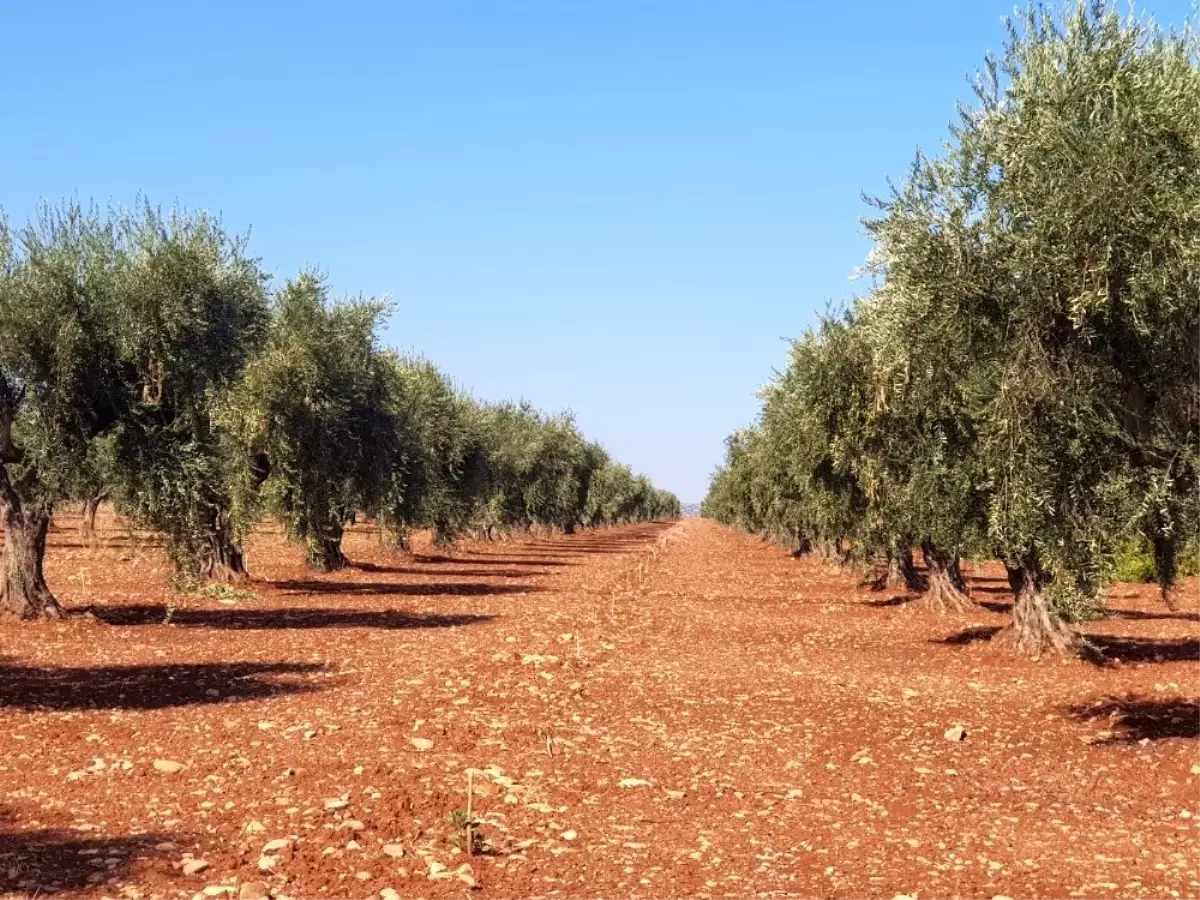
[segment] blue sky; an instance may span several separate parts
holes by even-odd
[[[417,3],[217,3],[9,4],[0,67],[0,206],[19,224],[41,201],[76,196],[127,205],[142,191],[154,202],[218,211],[231,230],[252,229],[252,248],[279,281],[307,264],[324,268],[338,292],[391,296],[398,306],[385,337],[392,346],[426,355],[481,399],[524,398],[547,410],[573,409],[584,432],[685,500],[700,500],[729,431],[754,419],[757,390],[785,360],[785,337],[798,336],[828,302],[848,299],[858,287],[848,279],[869,248],[859,229],[862,192],[881,193],[887,176],[901,177],[917,146],[935,150],[985,51],[999,49],[1010,1],[870,3],[458,0]],[[1183,23],[1188,0],[1138,4],[1163,22]]]

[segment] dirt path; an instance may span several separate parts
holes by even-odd
[[[700,520],[465,548],[453,557],[391,555],[362,529],[348,540],[354,569],[315,578],[276,535],[262,535],[251,548],[255,596],[225,595],[190,601],[167,616],[164,565],[157,550],[110,531],[101,551],[73,546],[69,529],[54,535],[48,572],[52,585],[70,605],[93,603],[96,619],[33,627],[5,624],[0,693],[0,784],[6,818],[0,836],[0,891],[18,895],[379,897],[642,896],[1198,896],[1200,621],[1193,583],[1186,608],[1170,613],[1143,590],[1118,590],[1117,615],[1088,629],[1119,665],[1022,661],[976,640],[1005,620],[1000,610],[942,619],[908,611],[901,597],[869,593],[851,577]],[[447,814],[465,805],[468,769],[475,769],[473,809],[490,853],[470,859],[452,844]],[[995,577],[976,580],[977,597],[1005,600]],[[954,724],[967,729],[962,742],[942,736]]]

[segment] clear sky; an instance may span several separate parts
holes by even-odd
[[[236,2],[10,3],[0,19],[0,205],[18,225],[44,200],[71,196],[128,205],[141,190],[152,202],[220,212],[231,231],[252,228],[252,248],[279,281],[307,264],[322,267],[339,293],[389,294],[399,307],[385,335],[390,345],[425,355],[481,399],[526,398],[545,410],[572,409],[585,433],[686,501],[701,499],[728,432],[754,419],[757,390],[786,359],[785,338],[799,335],[829,301],[846,300],[857,288],[848,278],[869,250],[859,228],[862,192],[880,193],[888,176],[901,177],[917,146],[935,150],[984,53],[999,48],[1011,0],[806,3],[678,0],[428,0],[424,2]],[[1188,0],[1138,4],[1165,23],[1183,23]]]

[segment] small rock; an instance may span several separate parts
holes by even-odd
[[[944,738],[949,741],[955,742],[964,740],[967,735],[966,729],[961,725],[956,725],[945,731]]]
[[[568,830],[563,832],[560,836],[564,841],[572,841],[576,839],[578,835],[575,830]]]
[[[361,850],[361,845],[357,841],[352,839],[345,844],[345,849],[349,851],[356,851]]]
[[[190,876],[199,874],[206,870],[209,866],[208,862],[202,859],[190,859],[183,862],[182,871],[185,876]]]
[[[293,841],[289,838],[278,838],[267,842],[263,847],[261,852],[264,854],[273,854],[290,849],[293,845]]]
[[[223,885],[209,885],[202,889],[203,895],[207,897],[216,897],[234,893],[235,889],[231,886]]]
[[[325,801],[324,805],[327,810],[337,810],[345,808],[349,805],[349,801],[341,798],[332,798]]]
[[[244,826],[244,831],[248,834],[259,834],[265,831],[265,826],[257,820],[252,820]]]
[[[170,841],[163,841],[154,845],[154,849],[159,852],[169,852],[176,849],[177,845]]]
[[[385,887],[379,891],[380,900],[400,900],[400,895],[396,890],[390,887]]]
[[[173,774],[181,771],[185,766],[181,763],[173,760],[163,759],[155,759],[153,762],[153,768],[157,771],[166,774]]]
[[[650,786],[650,782],[643,779],[630,777],[622,779],[618,782],[618,786],[622,788],[629,788],[646,786]]]
[[[426,738],[421,738],[417,737],[410,740],[411,745],[419,752],[425,752],[433,748],[433,741]]]
[[[1200,764],[1193,764],[1191,767],[1191,774],[1196,775],[1200,775]]]
[[[274,870],[279,861],[279,857],[272,855],[261,855],[257,863],[259,871],[264,872],[270,872]]]
[[[390,843],[383,845],[382,852],[387,856],[398,859],[404,856],[405,852],[403,846],[397,843]]]
[[[338,827],[340,829],[348,829],[356,832],[361,831],[365,828],[364,823],[356,819],[347,819],[340,823]]]
[[[451,874],[446,871],[447,867],[443,864],[435,860],[431,860],[428,864],[428,878],[433,879],[442,879],[451,877]]]
[[[356,879],[363,881],[370,880],[372,877],[371,873],[367,871],[359,870],[355,875]]]
[[[269,900],[269,890],[263,882],[253,881],[242,883],[238,894],[239,900]]]

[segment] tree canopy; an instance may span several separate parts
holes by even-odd
[[[1098,599],[1119,547],[1133,533],[1151,542],[1163,587],[1174,579],[1177,547],[1196,533],[1197,442],[1200,437],[1200,309],[1200,72],[1194,35],[1170,33],[1099,3],[1077,3],[1057,15],[1034,7],[1010,27],[1003,55],[986,61],[973,106],[963,108],[939,157],[918,156],[904,182],[874,204],[876,213],[864,223],[875,244],[867,267],[874,283],[844,318],[831,318],[794,346],[789,368],[766,392],[760,424],[731,445],[728,463],[714,478],[705,513],[779,536],[845,539],[863,551],[924,549],[933,569],[954,567],[959,554],[991,555],[1005,563],[1015,597],[1013,627],[1002,636],[1029,654],[1078,646],[1062,615]]]

